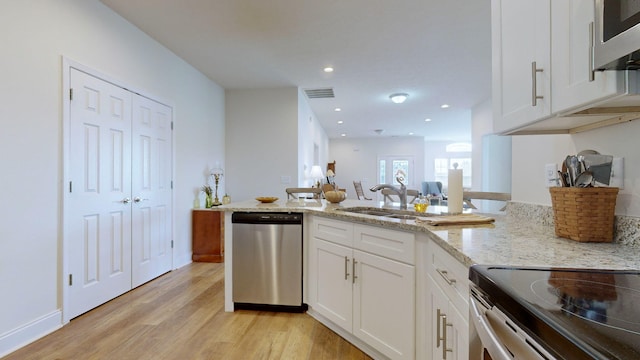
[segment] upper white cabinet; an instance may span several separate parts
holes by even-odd
[[[500,132],[514,129],[551,115],[551,90],[550,1],[530,0],[492,0],[492,56],[493,60],[492,79],[492,91],[494,119],[494,130]]]
[[[591,28],[594,18],[594,0],[570,0],[556,1],[524,0],[492,0],[492,22],[493,88],[494,132],[506,134],[564,133],[575,133],[640,117],[640,96],[630,96],[637,94],[638,83],[635,71],[618,71],[592,72],[592,42],[594,37]]]
[[[551,2],[551,24],[552,34],[551,39],[552,67],[552,112],[559,113],[585,106],[591,103],[625,93],[624,71],[598,71],[592,74],[592,51],[594,11],[594,0],[564,0]]]

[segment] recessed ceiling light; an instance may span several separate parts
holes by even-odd
[[[341,137],[345,137],[348,135],[346,133],[342,133],[341,136]]]
[[[338,107],[334,109],[334,111],[339,112],[341,111],[341,108]]]
[[[338,120],[337,123],[338,124],[343,124],[343,121],[342,120]]]
[[[389,96],[392,102],[397,103],[402,103],[407,99],[409,95],[405,93],[394,93]]]
[[[429,118],[425,118],[424,120],[425,122],[429,122],[433,119]]]
[[[445,109],[451,107],[447,104],[443,104],[442,106],[441,104],[441,108]]]
[[[323,72],[330,73],[334,71],[334,68],[329,66],[327,68],[326,66],[323,70],[325,71]]]

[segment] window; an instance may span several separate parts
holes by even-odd
[[[442,183],[444,188],[448,187],[447,186],[448,180],[448,170],[454,168],[453,164],[457,163],[458,164],[457,168],[463,170],[463,188],[471,188],[472,184],[472,175],[471,158],[455,157],[457,158],[436,158],[434,161],[434,168],[435,180]]]
[[[400,170],[405,174],[405,185],[408,187],[412,186],[413,162],[413,157],[409,156],[400,157],[394,156],[387,156],[379,158],[378,173],[378,183],[383,184],[391,184],[395,186],[400,186],[399,182],[396,179],[396,175]]]

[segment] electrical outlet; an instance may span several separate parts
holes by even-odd
[[[609,187],[617,187],[623,190],[624,182],[624,158],[613,157],[612,168],[610,178],[610,182]]]
[[[545,167],[545,186],[548,187],[555,187],[559,186],[558,169],[557,164],[546,164]]]

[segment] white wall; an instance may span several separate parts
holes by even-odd
[[[544,164],[553,163],[560,165],[566,155],[575,154],[579,151],[587,149],[592,149],[604,154],[623,157],[625,163],[624,188],[620,190],[616,205],[616,215],[640,216],[640,166],[640,154],[637,150],[640,131],[640,119],[629,123],[620,124],[573,135],[519,136],[513,136],[513,158],[512,162],[513,190],[513,201],[548,205],[552,205],[548,190],[544,185]]]
[[[298,97],[298,122],[299,126],[298,143],[298,184],[301,188],[313,185],[313,179],[308,178],[310,171],[312,165],[320,165],[324,175],[326,172],[326,164],[334,160],[328,159],[329,147],[329,141],[326,133],[313,113],[301,89],[299,90]],[[318,159],[318,163],[315,163],[314,154],[314,145],[317,145],[319,150]]]
[[[166,102],[174,107],[175,132],[174,233],[176,267],[191,260],[190,210],[196,189],[203,181],[202,170],[212,158],[224,158],[224,95],[221,88],[96,0],[4,1],[0,15],[0,42],[3,47],[3,55],[0,59],[0,117],[2,124],[0,135],[0,191],[4,209],[0,218],[0,282],[2,289],[0,300],[0,356],[20,345],[60,325],[62,274],[61,268],[62,180],[62,55],[117,79],[136,89]]]
[[[368,188],[377,183],[377,163],[378,157],[388,155],[397,156],[414,155],[415,169],[411,182],[415,185],[410,188],[419,189],[420,182],[424,180],[422,174],[424,174],[424,142],[422,137],[394,137],[390,138],[361,138],[351,139],[347,138],[331,139],[329,143],[329,159],[336,162],[335,183],[341,188],[346,188],[348,198],[357,199],[353,183],[354,179],[362,181],[366,196],[375,199],[377,194],[369,192]]]
[[[226,188],[233,201],[252,199],[258,196],[276,196],[282,198],[285,194],[284,189],[291,185],[281,184],[281,176],[289,176],[294,188],[298,182],[298,89],[294,87],[280,88],[232,90],[226,90],[226,138],[230,139],[227,144],[225,175]]]

